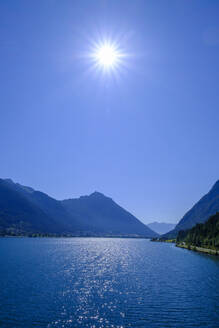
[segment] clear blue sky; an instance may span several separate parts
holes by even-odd
[[[96,0],[70,1],[66,0],[8,1],[0,0],[0,147],[1,151],[0,172],[2,178],[9,177],[16,181],[43,191],[58,199],[77,197],[97,190],[111,197],[146,223],[153,220],[175,222],[205,193],[219,177],[219,18],[219,0],[170,0],[166,1],[152,0]],[[104,74],[92,68],[90,58],[85,56],[91,49],[91,42],[99,42],[100,36],[117,40],[121,48],[130,55],[124,59],[125,67],[118,67],[117,78],[111,74]]]

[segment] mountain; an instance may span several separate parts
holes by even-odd
[[[173,230],[163,236],[168,238],[172,237],[176,237],[177,233],[181,230],[186,230],[191,228],[197,224],[198,223],[204,223],[209,217],[213,215],[217,212],[219,211],[219,179],[213,186],[211,190],[204,196],[186,213]]]
[[[159,234],[164,234],[170,231],[175,228],[176,224],[162,222],[158,222],[157,221],[153,222],[146,225],[152,230],[158,233]]]
[[[55,199],[40,191],[36,191],[32,188],[15,183],[9,179],[0,179],[0,235],[10,234],[14,235],[35,234],[56,234],[75,235],[79,236],[84,235],[97,236],[106,235],[123,235],[136,236],[153,237],[158,235],[151,230],[132,215],[118,205],[111,199],[97,192],[94,193],[89,196],[83,196],[78,199],[72,199],[61,201]]]
[[[21,233],[25,232],[58,233],[59,231],[64,229],[64,225],[57,216],[53,215],[52,211],[48,209],[51,205],[48,200],[44,205],[42,200],[40,203],[39,199],[40,193],[28,187],[22,186],[18,184],[13,183],[13,181],[9,179],[4,180],[0,178],[0,230],[8,232]],[[56,203],[58,201],[51,199],[52,202]],[[57,208],[56,212],[60,214]],[[44,196],[49,198],[45,193]],[[64,213],[61,213],[63,216],[64,218]]]
[[[9,181],[4,180],[0,179],[0,226],[2,231],[9,229],[13,230],[14,228],[21,230],[30,231],[34,229],[38,230],[43,231],[47,230],[47,221],[51,226],[53,222],[49,222],[50,220],[38,207],[28,201],[23,195],[23,194],[16,191],[16,188],[13,188],[13,184]],[[32,221],[35,222],[34,228],[32,225]]]
[[[133,234],[151,237],[152,235],[157,234],[150,229],[131,214],[115,203],[111,198],[107,197],[102,194],[98,192],[94,192],[89,196],[83,196],[78,199],[71,199],[62,201],[63,206],[70,214],[74,212],[74,214],[87,229],[92,232],[105,233],[109,233],[113,235],[121,234],[122,233],[128,235],[133,235]]]
[[[183,241],[186,245],[190,245],[199,247],[208,248],[219,250],[219,212],[218,212],[207,220],[206,222],[202,224],[198,224],[191,229],[185,231],[181,230],[178,234],[177,239],[177,243],[182,243]]]

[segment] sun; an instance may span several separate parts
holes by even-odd
[[[122,54],[119,50],[119,49],[115,44],[108,42],[103,42],[105,43],[100,43],[96,46],[92,56],[96,66],[105,71],[107,70],[111,71],[116,69],[119,65],[121,62]]]
[[[127,53],[127,49],[124,46],[121,39],[117,37],[116,39],[110,38],[104,38],[100,36],[95,40],[90,38],[87,52],[86,52],[84,57],[89,58],[89,64],[91,64],[89,70],[103,78],[108,77],[106,78],[112,77],[116,80],[120,80],[122,73],[123,75],[127,68],[127,59],[130,55]]]
[[[106,68],[109,68],[115,66],[118,61],[119,57],[119,54],[115,47],[109,44],[105,44],[101,46],[100,46],[96,53],[96,59],[99,64],[100,65]]]

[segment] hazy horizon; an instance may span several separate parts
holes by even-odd
[[[143,0],[103,1],[98,0],[78,2],[67,0],[63,2],[40,0],[36,2],[24,0],[20,2],[0,2],[0,48],[1,118],[0,141],[1,149],[0,176],[44,192],[57,199],[73,198],[90,194],[96,190],[110,197],[146,224],[154,221],[175,223],[218,181],[219,145],[218,135],[219,103],[218,83],[219,73],[219,20],[219,1],[168,1],[168,5],[162,1]],[[106,72],[94,66],[90,57],[94,45],[105,41],[116,42],[124,57],[113,72]]]

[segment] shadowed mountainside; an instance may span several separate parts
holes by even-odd
[[[215,214],[219,211],[219,179],[214,185],[210,191],[204,196],[186,213],[173,230],[163,236],[163,237],[168,238],[175,238],[180,230],[185,230],[190,229],[198,223],[204,223],[211,216]]]
[[[0,179],[0,232],[2,235],[9,234],[19,235],[32,233],[53,234],[61,234],[81,236],[111,235],[154,237],[158,235],[150,229],[131,214],[119,206],[111,199],[97,192],[94,193],[89,196],[83,196],[78,199],[74,199],[59,201],[42,192],[33,189],[16,183],[9,179]]]
[[[83,196],[78,199],[74,199],[64,200],[62,203],[64,207],[69,213],[69,214],[74,213],[77,218],[81,217],[81,222],[83,222],[84,226],[88,227],[89,231],[93,231],[105,233],[109,232],[114,235],[115,234],[119,234],[121,231],[125,234],[129,235],[133,234],[150,236],[150,235],[155,233],[145,225],[144,225],[136,218],[131,214],[118,205],[111,199],[98,192],[95,192],[89,196]]]
[[[181,230],[178,234],[177,239],[177,243],[181,243],[183,242],[188,246],[192,245],[193,246],[206,248],[219,250],[219,213],[216,213],[216,214],[212,216],[204,223],[195,225],[192,229],[186,230],[187,231]]]

